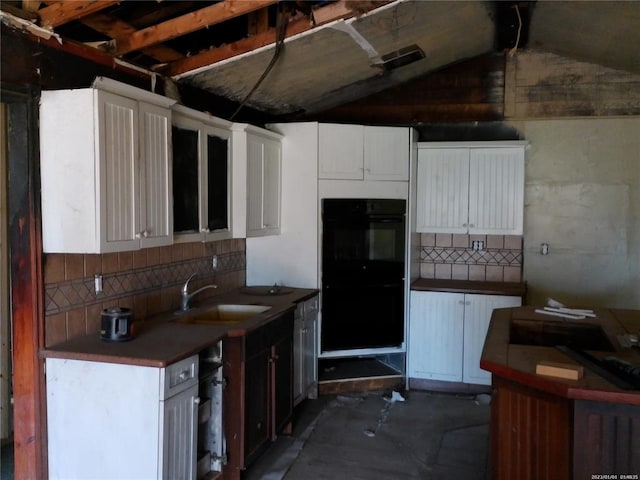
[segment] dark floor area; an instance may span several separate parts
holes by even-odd
[[[245,480],[309,480],[337,479],[360,480],[419,480],[454,478],[458,480],[486,480],[490,478],[488,463],[490,408],[487,395],[473,396],[412,391],[402,392],[405,398],[397,392],[372,392],[321,397],[317,400],[307,400],[299,406],[295,417],[293,435],[279,437],[265,454],[246,473]]]

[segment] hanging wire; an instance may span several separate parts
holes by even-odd
[[[516,41],[514,47],[509,50],[508,52],[508,56],[511,57],[515,55],[517,51],[519,44],[522,26],[522,21],[518,6],[516,3],[515,8],[517,15],[519,24],[517,34]]]
[[[248,100],[259,87],[272,69],[279,57],[284,46],[284,41],[286,36],[287,20],[286,16],[281,11],[279,6],[276,12],[276,41],[274,53],[270,62],[258,80],[254,85],[231,116],[229,120],[232,121]]]

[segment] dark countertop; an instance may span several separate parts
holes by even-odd
[[[88,334],[41,350],[40,356],[44,358],[56,358],[84,360],[164,368],[168,365],[195,354],[227,336],[241,336],[267,323],[285,313],[294,310],[297,303],[308,299],[318,294],[318,290],[281,287],[285,294],[273,295],[260,295],[269,287],[245,287],[235,291],[217,296],[202,304],[197,303],[189,313],[196,313],[200,310],[219,304],[250,304],[267,305],[273,307],[267,311],[232,325],[212,325],[180,323],[173,321],[180,317],[171,313],[160,315],[144,322],[134,323],[134,339],[124,342],[107,342],[100,339],[99,333]]]
[[[640,391],[621,389],[585,367],[583,379],[569,380],[539,375],[534,372],[539,361],[549,361],[577,365],[581,364],[553,347],[510,344],[511,323],[515,321],[562,321],[562,318],[544,315],[535,312],[536,306],[494,309],[479,366],[495,375],[517,383],[565,398],[640,405]],[[617,340],[617,335],[628,333],[638,333],[640,329],[640,310],[604,309],[593,309],[597,317],[569,321],[601,326],[606,336],[614,347],[615,352],[587,351],[597,358],[613,355],[634,364],[640,364],[640,351],[636,348],[623,348]]]
[[[431,279],[425,279],[421,278],[412,282],[411,286],[411,290],[422,291],[448,292],[455,293],[488,294],[514,296],[519,296],[524,297],[526,290],[526,284],[518,282],[493,282],[481,281],[459,280]]]

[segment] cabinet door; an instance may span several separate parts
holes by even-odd
[[[249,135],[247,142],[247,235],[260,233],[263,227],[263,198],[264,194],[263,190],[264,186],[263,184],[264,170],[263,154],[264,144],[258,139]]]
[[[423,148],[418,151],[417,204],[416,210],[417,232],[448,233],[466,233],[468,229],[468,220],[469,150],[465,148],[443,148],[439,149]]]
[[[464,294],[432,292],[420,292],[412,291],[410,302],[409,346],[408,355],[408,377],[448,381],[462,381],[462,348],[464,309]]]
[[[196,479],[197,429],[197,411],[198,385],[194,386],[165,400],[163,412],[164,417],[163,421],[162,442],[163,453],[161,469],[163,479],[192,480]]]
[[[489,385],[491,384],[491,373],[483,370],[479,366],[483,348],[493,309],[521,306],[521,297],[512,296],[465,294],[464,332],[463,349],[464,354],[463,367],[463,382],[467,383]]]
[[[279,233],[280,223],[280,198],[281,180],[280,176],[281,162],[281,147],[279,142],[248,134],[247,146],[247,236],[257,236]]]
[[[263,228],[270,233],[278,233],[280,226],[280,208],[281,186],[281,147],[280,143],[272,140],[265,140],[263,153],[264,157],[263,180]]]
[[[188,125],[181,121],[172,127],[172,138],[173,154],[172,158],[173,172],[173,228],[176,235],[199,234],[199,193],[200,189],[199,176],[199,161],[201,148],[200,131],[197,125]]]
[[[271,415],[270,372],[271,348],[252,354],[245,362],[245,367],[244,430],[244,462],[240,468],[245,467],[260,454],[261,448],[270,438],[271,425],[270,420]]]
[[[302,315],[295,318],[294,322],[293,345],[294,373],[293,371],[293,393],[294,403],[299,403],[302,399],[304,392],[305,362],[305,356],[306,334]],[[302,311],[302,306],[301,304],[297,306]]]
[[[123,250],[133,250],[139,248],[139,197],[138,192],[140,179],[137,161],[139,143],[138,128],[138,102],[105,92],[98,92],[98,123],[100,175],[100,217],[101,251],[108,252]]]
[[[380,127],[364,126],[364,179],[371,180],[409,181],[409,129],[397,127]]]
[[[219,239],[221,234],[230,232],[230,150],[229,146],[230,134],[220,129],[206,127],[204,133],[204,150],[206,154],[201,167],[201,189],[202,193],[200,203],[201,217],[200,224],[207,240]]]
[[[303,376],[305,393],[311,398],[317,398],[317,383],[318,375],[317,371],[318,341],[317,330],[318,316],[317,309],[315,311],[305,316],[305,334],[304,341],[305,343],[303,351],[304,355],[304,371]]]
[[[318,131],[319,179],[340,179],[363,180],[364,153],[364,137],[362,125],[318,124]]]
[[[138,167],[140,172],[140,221],[138,234],[141,247],[148,247],[170,245],[173,239],[173,228],[172,185],[170,171],[170,128],[171,124],[170,113],[168,109],[140,102],[139,107],[140,154]]]
[[[523,234],[524,184],[524,147],[505,147],[503,148],[474,148],[470,150],[469,185],[469,233],[495,234],[502,235],[510,234],[519,235]]]
[[[277,434],[281,433],[291,419],[293,408],[292,381],[293,368],[292,345],[292,335],[290,333],[281,338],[274,344],[273,349],[272,363],[273,397],[274,427],[271,438],[275,440]]]

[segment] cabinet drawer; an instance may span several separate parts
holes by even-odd
[[[163,380],[163,387],[161,390],[161,399],[166,399],[198,383],[198,356],[195,355],[166,367]]]

